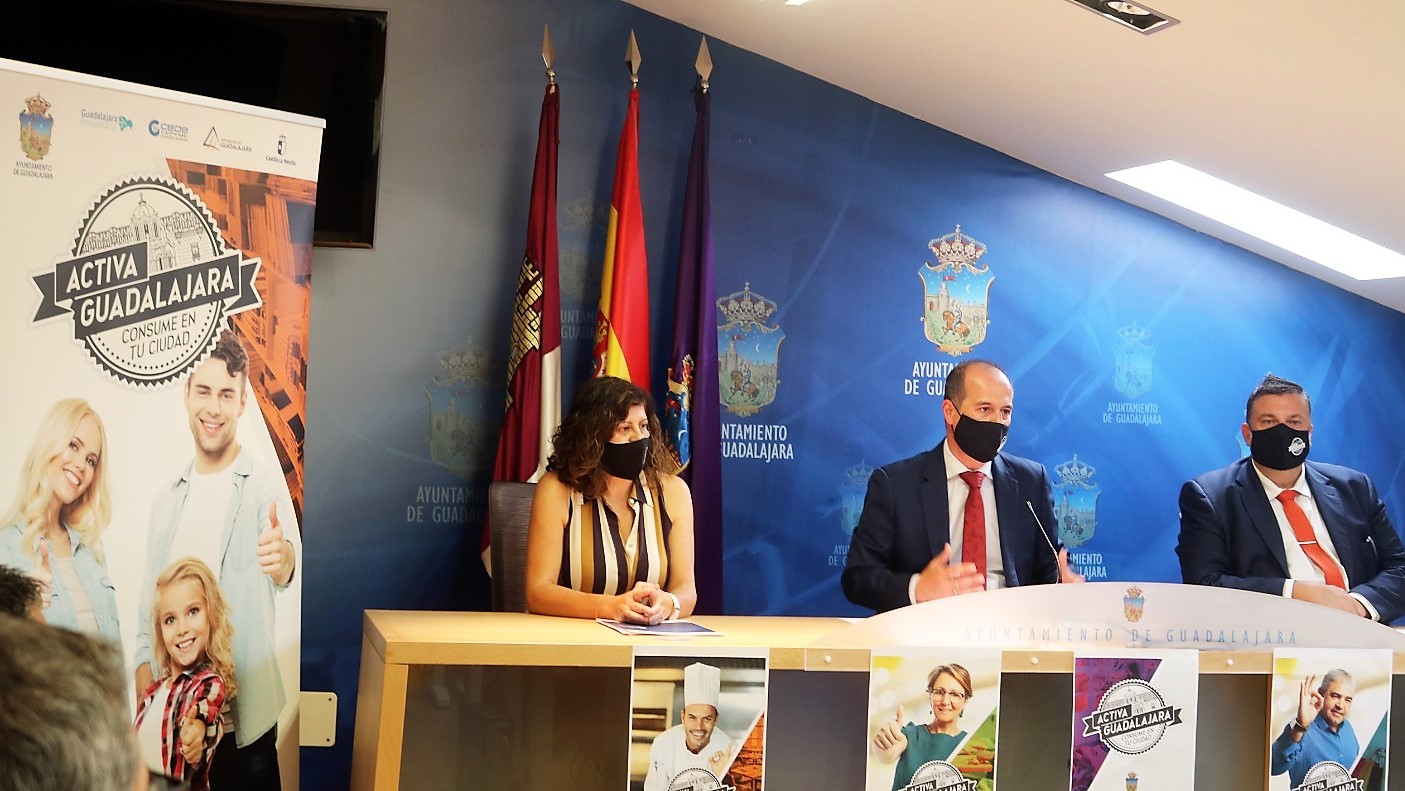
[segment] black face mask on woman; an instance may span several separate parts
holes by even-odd
[[[643,469],[648,454],[649,438],[643,437],[636,441],[624,443],[606,443],[602,452],[600,463],[605,472],[615,477],[630,480],[637,479]]]
[[[1306,462],[1310,448],[1310,431],[1296,430],[1283,422],[1268,428],[1251,431],[1251,455],[1254,460],[1265,467],[1276,470],[1290,470]]]
[[[981,421],[962,414],[954,428],[954,439],[960,449],[977,461],[985,463],[993,460],[1007,439],[1009,426],[997,421]]]

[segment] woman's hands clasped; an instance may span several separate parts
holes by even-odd
[[[596,617],[609,619],[630,623],[653,625],[661,622],[673,614],[673,601],[658,585],[641,580],[623,594],[603,596],[597,608]]]

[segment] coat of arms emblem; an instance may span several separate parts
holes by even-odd
[[[784,336],[779,325],[767,323],[778,308],[776,303],[751,291],[750,284],[746,283],[743,290],[718,299],[717,305],[723,314],[724,322],[718,328],[719,387],[721,404],[731,413],[743,417],[753,415],[774,400],[778,384],[778,351]]]
[[[936,265],[928,262],[918,269],[924,288],[923,318],[925,337],[943,352],[955,356],[967,353],[986,338],[989,323],[988,308],[989,291],[994,279],[988,265],[983,266],[978,263],[987,250],[986,246],[961,232],[958,224],[954,232],[929,242],[929,248],[937,258]]]
[[[673,449],[681,466],[687,468],[691,460],[691,404],[694,388],[694,362],[691,354],[687,354],[682,357],[679,372],[670,368],[667,385],[663,423]]]
[[[487,355],[475,351],[465,345],[440,355],[438,360],[443,371],[442,375],[434,377],[426,388],[430,412],[429,450],[431,459],[458,477],[471,479],[483,473],[485,454],[490,454],[495,437],[493,427],[481,416],[489,413],[488,405],[493,394],[490,360]]]
[[[842,527],[846,535],[852,536],[863,510],[869,480],[875,468],[862,462],[845,470],[845,483],[840,487]]]
[[[1134,321],[1130,326],[1118,330],[1118,341],[1115,347],[1115,388],[1129,398],[1138,398],[1150,389],[1152,381],[1152,359],[1156,350],[1145,342],[1150,336],[1149,330],[1137,326]]]
[[[25,100],[26,110],[20,114],[20,148],[28,159],[36,161],[40,160],[50,152],[53,123],[53,119],[49,112],[52,103],[37,94]]]
[[[1124,608],[1124,616],[1128,622],[1137,623],[1142,617],[1144,612],[1145,598],[1140,587],[1133,585],[1127,589],[1123,598]]]
[[[1097,469],[1079,460],[1075,452],[1072,459],[1057,465],[1054,470],[1058,478],[1053,484],[1055,495],[1055,512],[1059,525],[1059,539],[1068,548],[1080,547],[1092,538],[1096,529],[1096,505],[1101,493],[1099,486],[1092,480]]]

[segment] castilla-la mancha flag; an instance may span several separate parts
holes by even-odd
[[[557,154],[559,143],[559,89],[554,83],[547,87],[542,109],[530,201],[526,249],[520,272],[514,307],[507,381],[506,407],[494,465],[493,481],[533,481],[544,471],[552,436],[560,420],[560,369],[561,341],[557,222]],[[481,544],[486,562],[491,533],[485,528]]]
[[[595,338],[593,370],[596,376],[608,375],[628,379],[647,390],[649,386],[649,306],[648,271],[638,171],[638,87],[629,93],[628,108],[619,146],[608,229]]]

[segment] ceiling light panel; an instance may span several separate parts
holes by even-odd
[[[1175,25],[1179,21],[1134,0],[1067,0],[1103,17],[1144,34],[1158,32]]]
[[[1358,280],[1405,277],[1405,255],[1230,183],[1175,161],[1170,160],[1105,174],[1110,178],[1144,191]]]

